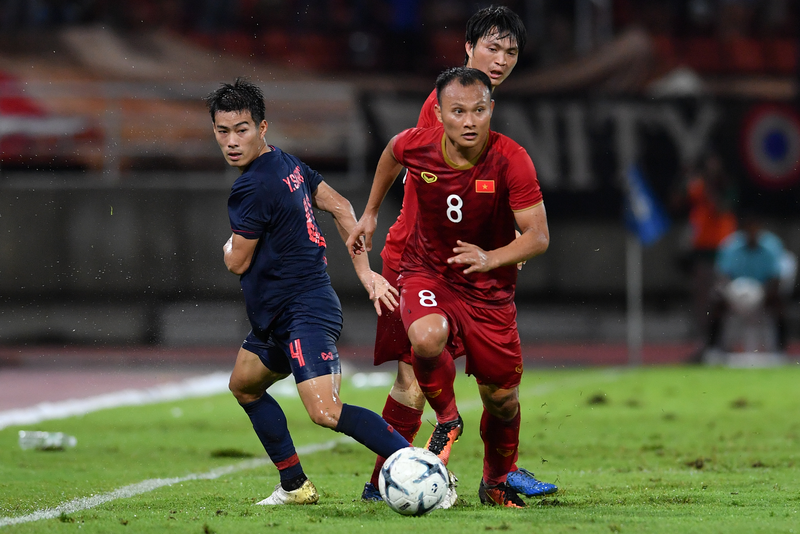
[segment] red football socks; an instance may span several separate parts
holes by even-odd
[[[519,442],[520,420],[520,412],[511,420],[506,422],[490,414],[484,409],[480,425],[481,435],[485,448],[484,459],[483,478],[487,485],[493,486],[506,481],[507,475],[514,465],[517,457]]]
[[[388,423],[402,436],[410,443],[412,443],[421,425],[421,419],[423,411],[402,404],[389,395],[387,398],[382,414],[384,420]],[[379,472],[385,461],[385,457],[377,456],[375,465],[370,482],[377,488]]]
[[[414,372],[420,387],[430,405],[436,413],[438,422],[442,423],[455,420],[459,416],[455,400],[454,388],[453,388],[456,372],[455,363],[446,348],[440,355],[432,358],[420,358],[412,352]]]

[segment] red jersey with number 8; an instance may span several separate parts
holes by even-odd
[[[401,274],[419,273],[432,274],[452,284],[465,301],[480,307],[502,307],[513,301],[517,274],[516,265],[505,266],[483,273],[462,274],[468,265],[447,263],[448,258],[455,256],[453,250],[458,240],[475,245],[485,250],[492,250],[506,245],[516,238],[514,212],[531,208],[543,201],[533,162],[525,150],[510,138],[490,131],[486,146],[475,160],[460,167],[447,158],[444,148],[444,129],[439,128],[407,129],[395,138],[393,152],[397,161],[409,170],[410,188],[414,190],[418,205],[417,217],[400,261]]]

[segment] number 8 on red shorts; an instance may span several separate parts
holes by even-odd
[[[519,385],[523,369],[519,335],[516,320],[516,308],[513,302],[507,305],[485,307],[473,306],[458,296],[458,292],[452,285],[433,277],[415,273],[403,274],[398,282],[401,290],[400,308],[406,332],[414,321],[431,314],[438,314],[446,318],[450,329],[447,348],[453,354],[457,354],[457,347],[461,341],[466,352],[466,373],[474,376],[479,384],[494,385],[508,390]]]

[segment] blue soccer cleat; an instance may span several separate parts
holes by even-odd
[[[559,490],[555,485],[537,480],[532,472],[522,468],[517,469],[519,470],[508,473],[507,480],[508,485],[518,493],[522,494],[528,497],[541,496],[555,493]]]
[[[366,482],[364,488],[361,498],[362,501],[371,502],[375,502],[384,501],[379,491],[371,482]]]

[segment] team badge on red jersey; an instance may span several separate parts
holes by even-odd
[[[475,181],[476,191],[478,193],[495,193],[495,180],[479,180],[481,179]]]
[[[423,180],[427,183],[433,183],[437,181],[438,177],[430,172],[424,171],[420,175]]]

